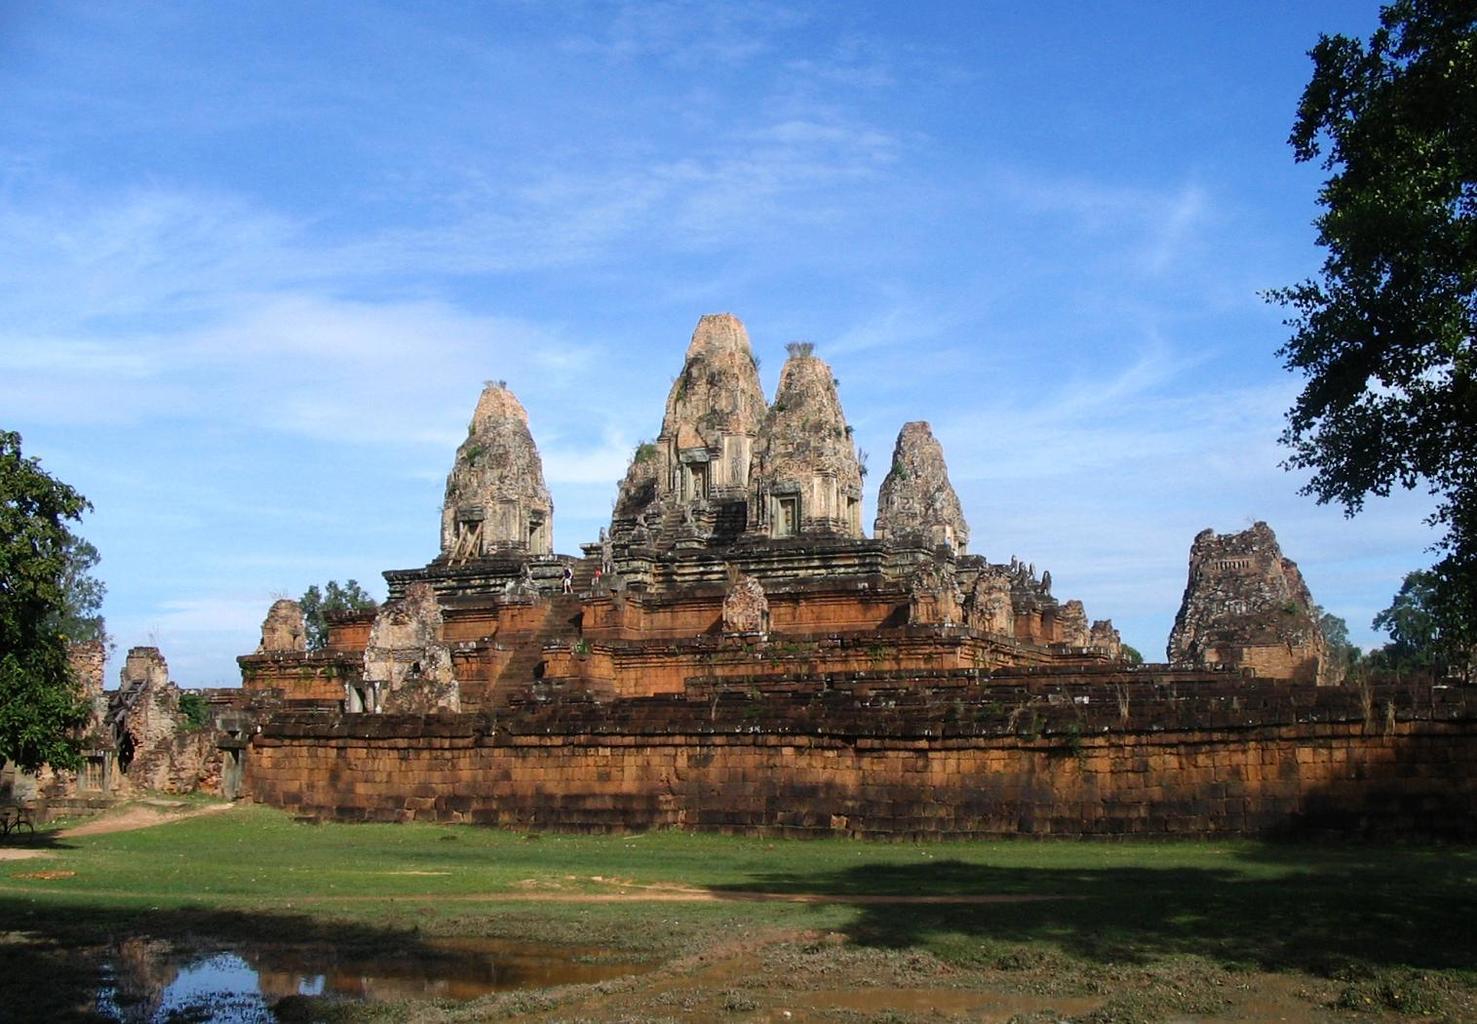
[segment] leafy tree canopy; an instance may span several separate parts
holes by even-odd
[[[18,433],[0,431],[0,764],[11,760],[30,771],[45,764],[72,769],[80,764],[76,744],[68,732],[86,719],[67,657],[67,639],[61,628],[69,613],[68,573],[75,568],[76,541],[66,524],[79,518],[91,506],[76,490],[48,475],[34,458],[24,458]]]
[[[102,601],[106,594],[106,585],[92,574],[100,559],[97,549],[89,542],[69,532],[64,551],[64,566],[62,580],[63,605],[54,621],[54,625],[69,641],[78,642],[95,641],[108,644],[110,640],[101,611]]]
[[[1424,669],[1466,676],[1470,674],[1473,651],[1467,639],[1471,634],[1469,624],[1464,622],[1452,623],[1448,617],[1451,606],[1439,599],[1443,580],[1433,570],[1419,570],[1407,574],[1391,605],[1374,617],[1373,628],[1389,633],[1392,642],[1378,652],[1377,662],[1386,668]]]
[[[1359,649],[1350,644],[1346,620],[1315,606],[1314,613],[1318,615],[1319,627],[1324,639],[1328,658],[1335,669],[1338,678],[1343,679],[1359,659]]]
[[[378,606],[376,602],[354,579],[350,579],[342,586],[336,581],[330,580],[321,591],[316,584],[310,586],[299,601],[303,612],[306,645],[309,650],[320,650],[326,647],[328,636],[328,616],[332,614],[373,610]]]
[[[1307,377],[1281,440],[1292,451],[1285,465],[1314,473],[1303,491],[1356,514],[1368,496],[1424,485],[1439,499],[1431,523],[1442,531],[1432,596],[1450,627],[1477,621],[1477,386],[1474,382],[1474,336],[1477,332],[1477,6],[1470,0],[1398,0],[1381,9],[1380,27],[1367,42],[1340,35],[1322,37],[1312,51],[1314,75],[1303,93],[1290,139],[1298,162],[1319,158],[1330,175],[1319,194],[1318,241],[1327,251],[1320,278],[1269,294],[1290,310],[1293,335],[1280,352],[1288,368]]]

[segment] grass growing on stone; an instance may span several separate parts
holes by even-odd
[[[93,978],[78,956],[129,935],[210,944],[293,942],[396,950],[413,957],[425,936],[494,936],[604,948],[611,956],[667,961],[748,942],[762,985],[724,983],[689,1009],[735,1020],[761,1013],[785,991],[824,988],[827,978],[857,985],[882,976],[951,985],[974,983],[1096,1000],[1095,1020],[1145,1020],[1212,1012],[1249,972],[1305,979],[1327,1014],[1426,1014],[1428,1019],[1463,1020],[1477,987],[1477,851],[1470,847],[1225,842],[1054,842],[868,843],[838,840],[786,840],[669,832],[630,836],[525,835],[463,826],[302,824],[270,808],[242,807],[154,828],[68,839],[45,833],[34,842],[46,857],[0,861],[0,928],[17,969],[0,972],[0,1006],[66,1001]],[[384,1008],[340,1009],[368,1020]],[[940,902],[892,902],[887,897],[927,897]]]

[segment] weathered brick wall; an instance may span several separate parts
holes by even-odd
[[[362,676],[362,654],[356,657],[333,650],[309,653],[289,652],[257,653],[236,658],[242,673],[242,689],[256,695],[279,691],[293,699],[329,702],[340,702],[344,699],[346,682],[358,684]]]
[[[1272,834],[1305,830],[1477,837],[1477,702],[1465,690],[1397,689],[1365,695],[1237,680],[1071,686],[1025,675],[1015,681],[890,688],[886,682],[777,684],[744,694],[714,688],[713,695],[530,707],[490,717],[280,716],[255,737],[247,757],[248,790],[258,800],[309,815],[355,820],[435,819],[516,827],[599,831],[669,827],[805,834],[961,836],[979,835]]]

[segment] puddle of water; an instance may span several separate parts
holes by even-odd
[[[109,964],[97,997],[96,1010],[102,1017],[127,1024],[145,1024],[181,1020],[230,1024],[275,1024],[276,1018],[260,992],[257,974],[245,960],[233,953],[219,953],[162,973],[169,979],[164,984],[151,985],[117,970],[117,965]]]
[[[505,940],[425,940],[415,954],[344,955],[341,951],[319,947],[263,946],[192,955],[174,954],[165,943],[136,940],[120,943],[106,966],[96,1005],[100,1015],[123,1024],[153,1024],[180,1019],[221,1024],[269,1024],[276,1019],[269,1007],[279,999],[291,995],[325,996],[372,1001],[412,999],[468,1000],[497,991],[595,982],[650,970],[652,965],[588,961],[602,950],[535,946]]]

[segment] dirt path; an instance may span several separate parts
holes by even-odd
[[[170,823],[208,814],[223,812],[235,806],[229,803],[211,804],[182,809],[183,804],[160,804],[135,803],[127,806],[118,814],[108,814],[57,833],[57,838],[64,839],[136,830]]]
[[[55,833],[55,838],[63,839],[143,829],[199,816],[229,810],[234,804],[212,804],[189,808],[182,802],[161,802],[130,803],[117,813],[106,814],[76,826]],[[0,847],[0,862],[16,861],[53,856],[53,851],[24,845],[27,840],[23,838]]]
[[[281,905],[286,907],[331,904],[394,903],[455,903],[478,904],[515,903],[604,904],[647,902],[652,903],[747,902],[783,902],[807,904],[886,905],[967,905],[1012,904],[1081,898],[1048,894],[924,896],[894,895],[860,895],[813,893],[779,893],[758,891],[690,889],[674,887],[639,887],[634,891],[608,892],[530,892],[510,891],[490,893],[410,893],[375,895],[319,894],[294,896]],[[137,891],[74,889],[75,893],[111,897],[147,895]],[[0,892],[17,891],[17,887],[0,884]]]

